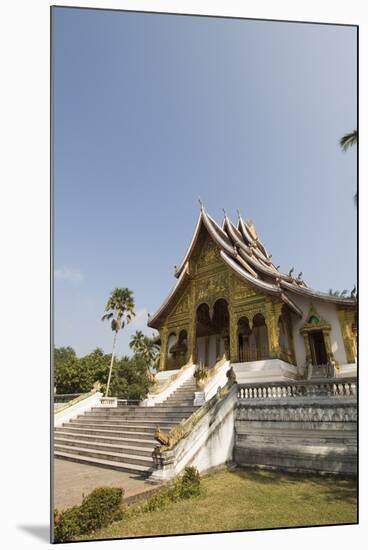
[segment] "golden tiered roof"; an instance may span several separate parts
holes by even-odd
[[[298,294],[340,305],[356,305],[355,297],[347,298],[332,295],[315,290],[307,286],[302,277],[301,272],[298,277],[293,277],[293,269],[287,274],[280,272],[273,262],[264,245],[257,234],[253,221],[245,222],[239,213],[237,224],[233,224],[225,212],[222,227],[209,215],[201,203],[200,213],[193,236],[182,263],[175,271],[177,282],[164,302],[154,315],[149,319],[149,327],[158,328],[160,321],[165,315],[181,290],[190,277],[189,270],[189,262],[198,241],[203,226],[219,249],[221,258],[226,265],[248,283],[263,292],[277,296],[293,310],[297,315],[302,316],[302,311],[293,300],[292,295]]]

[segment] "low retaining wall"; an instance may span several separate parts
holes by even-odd
[[[279,359],[268,359],[266,360],[262,360],[240,363],[232,363],[233,368],[236,375],[237,382],[240,384],[258,382],[269,382],[287,380],[295,380],[301,377],[297,367]]]
[[[237,389],[235,384],[226,396],[217,403],[202,417],[189,434],[180,440],[172,449],[159,452],[154,458],[156,468],[150,477],[150,481],[164,481],[172,479],[181,472],[189,465],[197,467],[200,472],[206,471],[216,466],[232,461],[234,441],[234,410],[237,398]]]
[[[355,381],[335,379],[337,381],[303,382],[291,384],[239,385],[238,390],[238,400],[235,415],[235,434],[234,461],[241,466],[256,466],[296,471],[356,475],[357,469],[357,409]]]
[[[56,411],[54,415],[54,427],[59,427],[73,418],[87,411],[94,407],[100,406],[103,395],[99,392],[91,392],[90,394],[82,395],[76,400],[69,405],[67,404],[64,409],[60,411]]]

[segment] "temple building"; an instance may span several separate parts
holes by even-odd
[[[303,275],[293,276],[293,269],[287,274],[283,273],[275,266],[271,256],[258,236],[253,221],[245,222],[240,215],[235,225],[225,213],[223,224],[219,225],[202,206],[192,239],[181,265],[175,270],[176,284],[157,312],[149,318],[148,326],[159,330],[161,344],[160,371],[178,369],[190,362],[212,368],[224,356],[233,364],[253,365],[261,361],[264,366],[269,360],[277,359],[289,367],[296,377],[310,377],[314,373],[320,376],[324,369],[331,368],[341,375],[353,372],[356,367],[357,345],[357,321],[355,288],[348,297],[332,295],[312,289],[304,282]]]

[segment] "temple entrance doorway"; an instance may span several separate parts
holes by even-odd
[[[327,365],[327,354],[324,337],[322,330],[315,330],[317,331],[310,332],[309,336],[312,360],[312,364],[316,366],[319,365]]]
[[[212,368],[221,358],[229,356],[229,319],[228,304],[225,299],[218,299],[211,310],[207,303],[203,303],[198,306],[196,316],[196,322],[197,364],[210,368]]]
[[[238,321],[237,329],[238,335],[238,356],[240,362],[247,362],[268,359],[269,357],[269,351],[268,332],[264,316],[259,313],[252,318],[252,330],[250,327],[250,322],[248,317],[241,317]]]

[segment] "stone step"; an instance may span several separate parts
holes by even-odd
[[[112,436],[117,438],[132,437],[139,439],[146,439],[152,437],[155,430],[155,428],[146,428],[142,427],[138,432],[136,427],[127,428],[125,425],[123,430],[111,430],[103,428],[97,427],[90,427],[67,424],[63,425],[65,426],[54,428],[55,433],[63,433],[66,429],[68,433],[82,434],[86,434],[98,436],[104,436],[108,437]]]
[[[172,406],[175,407],[177,402],[178,403],[189,403],[193,406],[194,396],[195,395],[171,395],[173,396],[167,398],[163,403],[171,403]]]
[[[85,419],[82,417],[70,420],[70,424],[76,425],[75,424],[83,426],[108,427],[112,430],[120,427],[125,429],[127,426],[140,428],[142,427],[151,428],[155,429],[157,425],[164,426],[175,426],[179,422],[176,420],[165,420],[161,418],[154,420],[134,420],[132,417],[128,420],[99,420],[95,418]],[[139,428],[138,431],[142,431]]]
[[[80,421],[84,423],[88,423],[92,421],[100,425],[107,424],[121,426],[126,423],[131,424],[135,424],[138,422],[141,424],[152,423],[156,425],[163,423],[170,422],[177,424],[184,420],[191,415],[179,416],[170,414],[165,415],[163,414],[158,416],[136,417],[116,418],[118,417],[98,417],[92,416],[76,418],[75,420]]]
[[[144,466],[151,469],[154,465],[152,458],[144,457],[137,455],[118,452],[89,449],[85,447],[73,447],[66,445],[54,444],[54,452],[59,453],[71,453],[75,455],[104,460],[134,465]]]
[[[117,433],[122,431],[127,432],[144,432],[153,435],[158,425],[162,430],[170,430],[173,426],[177,426],[177,422],[163,422],[150,424],[149,426],[140,424],[123,424],[119,426],[115,425],[107,424],[102,425],[96,422],[82,423],[73,422],[74,425],[68,424],[68,428],[72,426],[77,428],[81,428],[85,433],[90,429],[94,430],[104,430],[109,432],[113,432]]]
[[[88,441],[79,439],[76,440],[64,438],[63,436],[58,436],[54,438],[54,444],[56,448],[65,447],[75,448],[74,447],[92,450],[112,452],[121,454],[147,457],[151,460],[154,447],[152,443],[150,447],[146,448],[125,444],[125,445],[121,442],[117,444],[112,443]]]
[[[176,402],[170,401],[172,402],[167,401],[163,402],[162,406],[165,406],[172,407],[175,402],[179,407],[180,406],[189,406],[189,404],[193,405],[193,400],[187,401],[178,401]]]
[[[171,393],[170,395],[183,394],[188,394],[188,395],[192,394],[196,391],[195,389],[187,388],[178,388],[178,389]]]
[[[167,418],[169,417],[174,419],[178,418],[179,419],[184,418],[188,416],[192,413],[194,409],[189,412],[182,412],[178,409],[173,411],[168,407],[164,407],[161,409],[156,411],[154,407],[149,410],[140,412],[120,413],[86,413],[83,415],[79,415],[79,418],[89,418],[121,420],[132,418],[137,419],[143,418],[141,419],[149,418],[153,419],[160,418]]]
[[[122,471],[142,476],[143,479],[149,476],[153,469],[153,467],[142,466],[138,464],[134,464],[128,463],[118,462],[110,460],[105,460],[88,456],[84,456],[75,454],[71,452],[65,452],[57,451],[53,454],[55,458],[67,460],[75,462],[82,463],[99,467]]]
[[[124,407],[120,407],[108,409],[98,407],[96,408],[92,408],[90,412],[98,414],[106,414],[107,409],[110,414],[115,414],[117,415],[131,413],[135,414],[142,411],[160,411],[162,407],[162,402],[151,407],[136,407],[132,408]],[[197,407],[191,406],[181,406],[177,407],[171,406],[172,412],[188,413],[190,414]],[[167,406],[165,406],[164,411],[167,412]]]
[[[193,393],[197,390],[190,388],[179,388],[171,393],[170,395],[177,395],[181,393],[185,393],[188,395],[194,394]]]
[[[112,432],[111,435],[102,435],[85,433],[81,430],[76,432],[71,432],[62,429],[55,433],[55,439],[61,437],[65,439],[76,441],[81,441],[101,443],[130,445],[133,446],[145,448],[153,448],[157,443],[154,438],[147,438],[147,434],[143,434],[146,438],[136,438],[136,434],[132,434],[131,432],[124,432],[129,435],[125,437],[115,437],[115,432]]]

